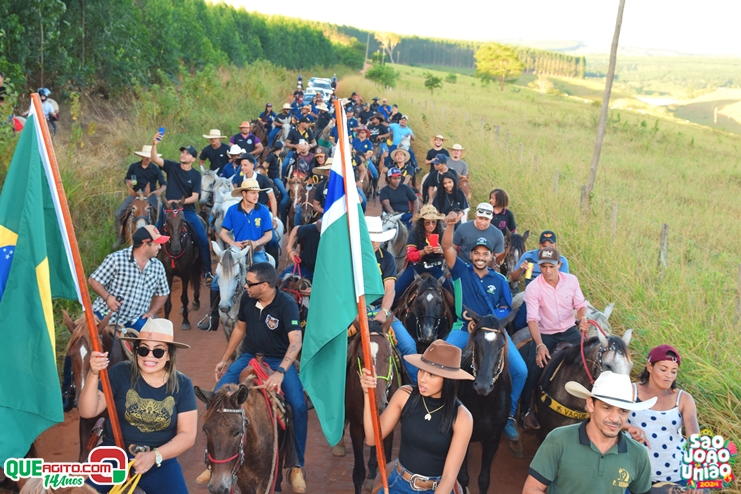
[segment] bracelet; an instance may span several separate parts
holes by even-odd
[[[391,316],[391,311],[387,309],[383,308],[380,309],[385,313],[387,318]]]
[[[279,366],[275,371],[281,374],[285,374],[286,372],[286,370],[281,366]]]
[[[536,353],[538,349],[541,346],[547,346],[543,343],[541,343],[537,345],[536,348]]]

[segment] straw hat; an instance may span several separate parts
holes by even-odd
[[[151,158],[151,150],[152,146],[150,145],[143,145],[141,151],[135,151],[134,154],[143,158],[147,158],[147,159]],[[161,158],[162,155],[158,153],[157,156]]]
[[[436,340],[425,350],[424,354],[418,354],[408,355],[404,357],[406,361],[418,368],[426,371],[430,373],[444,378],[456,380],[474,380],[473,376],[460,368],[461,356],[461,349],[442,340]]]
[[[128,336],[121,336],[120,339],[130,341],[146,341],[159,342],[169,344],[179,348],[191,348],[188,344],[177,342],[174,341],[173,323],[167,319],[159,319],[149,318],[140,331],[138,337]]]
[[[220,130],[216,129],[211,129],[208,134],[204,134],[203,137],[207,139],[223,139],[227,137],[223,135],[222,136]]]
[[[445,215],[439,213],[435,206],[431,204],[427,204],[421,208],[417,214],[413,217],[412,221],[415,222],[421,218],[432,220],[445,220]]]
[[[403,153],[404,157],[404,163],[405,163],[410,160],[410,156],[409,152],[401,148],[396,148],[391,154],[392,160],[396,161],[395,158],[397,153]]]
[[[240,187],[235,189],[231,193],[231,197],[241,197],[241,191],[255,191],[262,192],[270,189],[264,189],[260,188],[258,181],[255,179],[244,179]]]
[[[460,145],[461,144],[456,143],[451,147],[448,149],[455,150],[463,151],[466,149]]]
[[[565,388],[568,393],[579,398],[585,399],[589,397],[602,401],[608,404],[619,408],[633,411],[649,409],[656,403],[657,397],[636,403],[633,397],[633,387],[630,380],[630,376],[621,374],[617,374],[610,371],[603,371],[594,383],[592,391],[587,390],[582,384],[572,381],[566,383]]]
[[[291,110],[292,108],[290,104],[288,103],[284,103],[282,107],[282,109],[286,109]]]
[[[445,140],[444,136],[437,134],[439,135],[435,135],[430,138],[431,143],[434,145],[434,141],[437,139],[443,140],[443,141]]]
[[[316,109],[318,110],[329,111],[328,107],[323,103],[319,103],[321,104],[316,105]]]
[[[240,129],[245,128],[251,128],[251,123],[248,121],[243,121],[239,126]]]
[[[232,144],[231,148],[226,153],[232,156],[237,156],[242,154],[246,152],[246,151],[236,144]]]
[[[329,171],[331,168],[331,164],[326,164],[318,167],[314,167],[312,170],[313,174],[318,175],[323,175],[327,176],[329,175]],[[331,160],[331,158],[328,159]]]
[[[383,223],[381,217],[375,216],[366,216],[365,219],[371,241],[383,243],[393,238],[396,232],[396,227],[386,231],[383,230]]]

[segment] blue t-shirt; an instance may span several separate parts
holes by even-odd
[[[414,135],[413,131],[408,127],[401,127],[401,125],[397,123],[392,123],[389,127],[393,134],[393,141],[391,145],[398,146],[403,138],[408,135]]]
[[[178,371],[178,390],[174,393],[168,393],[166,385],[158,388],[152,388],[141,376],[132,388],[131,383],[131,361],[123,361],[111,367],[108,372],[114,400],[126,449],[131,444],[146,446],[151,448],[160,447],[171,440],[177,433],[177,414],[198,409],[191,379]],[[115,445],[110,421],[106,421],[103,445]],[[102,385],[100,381],[97,389],[102,390]]]
[[[361,141],[359,138],[355,138],[352,143],[353,149],[357,152],[364,155],[368,151],[373,151],[373,145],[371,141],[367,139]]]
[[[194,192],[200,195],[201,189],[201,173],[192,168],[186,171],[182,169],[179,162],[164,160],[163,170],[167,173],[168,184],[166,190],[166,199],[169,201],[180,201],[183,196],[190,198]],[[190,203],[183,206],[183,210],[195,211],[195,203]]]
[[[485,276],[481,278],[473,271],[473,267],[465,263],[458,257],[454,266],[450,271],[454,287],[456,306],[456,313],[460,320],[462,316],[462,306],[464,305],[479,315],[492,314],[492,308],[494,315],[501,319],[507,316],[511,310],[512,304],[511,293],[506,278],[502,275],[490,268]]]
[[[525,279],[526,286],[538,276],[541,274],[541,270],[538,264],[538,257],[539,249],[535,249],[526,252],[522,255],[517,264],[515,269],[519,269],[524,262],[531,262],[534,264],[531,279]],[[560,260],[562,264],[558,271],[569,274],[569,267],[567,259],[560,255]]]
[[[235,163],[233,162],[228,162],[224,167],[221,172],[221,176],[228,179],[233,177],[237,172],[237,167]]]
[[[233,233],[235,241],[239,242],[249,240],[255,241],[259,239],[267,232],[273,229],[271,216],[268,208],[258,203],[253,210],[247,213],[243,209],[241,203],[233,205],[228,209],[223,222],[222,227]]]

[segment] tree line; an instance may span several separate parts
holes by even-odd
[[[586,57],[582,56],[573,56],[558,52],[524,47],[514,47],[520,61],[524,64],[524,72],[530,74],[536,74],[558,76],[574,78],[584,78],[586,70]]]
[[[96,89],[106,92],[115,92],[132,85],[156,82],[163,77],[176,78],[183,69],[193,72],[209,65],[233,64],[239,67],[261,59],[289,69],[299,69],[340,64],[359,69],[363,66],[365,47],[356,42],[345,44],[331,41],[316,23],[274,16],[270,17],[235,9],[224,4],[212,5],[202,0],[33,0],[8,0],[0,3],[0,70],[15,83],[15,88],[46,86],[58,89]]]

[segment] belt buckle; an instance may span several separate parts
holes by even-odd
[[[429,478],[418,474],[412,474],[409,480],[410,486],[414,491],[420,491],[429,490],[428,488],[418,487],[416,483],[418,481],[424,482],[430,480]],[[433,483],[432,491],[436,488],[436,482]]]

